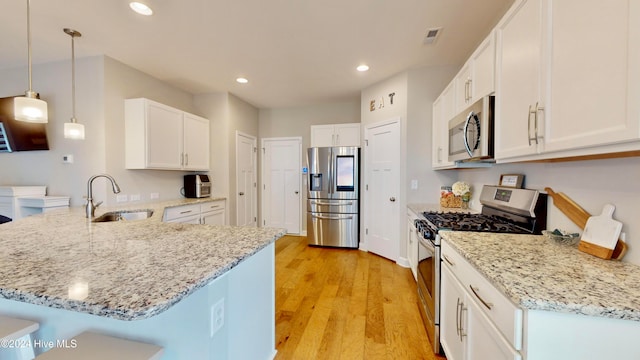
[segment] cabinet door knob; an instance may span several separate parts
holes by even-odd
[[[392,202],[395,202],[396,200],[396,198],[395,197],[391,197],[389,200]]]
[[[246,193],[243,192],[239,192],[239,195],[242,196]]]
[[[299,191],[295,191],[295,194],[299,194]]]

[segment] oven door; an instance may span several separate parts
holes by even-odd
[[[428,335],[431,341],[434,352],[439,353],[439,317],[440,277],[440,247],[435,245],[429,240],[418,236],[418,294],[421,302],[420,309]]]

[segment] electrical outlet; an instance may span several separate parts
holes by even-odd
[[[128,196],[125,194],[118,194],[116,198],[116,201],[119,202],[127,202],[128,200]]]
[[[225,311],[224,306],[224,298],[222,298],[212,306],[211,311],[211,332],[210,337],[212,337],[223,327],[224,323],[224,315]]]
[[[133,201],[139,201],[141,198],[140,194],[133,194],[130,196],[130,200]]]
[[[150,193],[150,199],[158,199],[159,197],[159,193]]]
[[[418,188],[418,180],[414,180],[416,179],[412,180],[411,181],[411,189],[413,190],[417,190]]]

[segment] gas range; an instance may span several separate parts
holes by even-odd
[[[436,353],[440,353],[440,309],[441,255],[439,230],[456,231],[472,231],[521,234],[540,234],[546,226],[546,194],[540,194],[537,190],[503,188],[494,186],[484,186],[480,195],[480,202],[483,206],[481,213],[441,212],[426,212],[422,214],[423,218],[415,220],[415,225],[418,238],[418,261],[417,288],[420,301],[420,310],[432,347]]]

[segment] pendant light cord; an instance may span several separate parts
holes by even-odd
[[[71,35],[72,43],[72,97],[72,117],[71,121],[75,123],[77,122],[76,117],[76,105],[75,84],[75,49],[74,51],[75,46],[74,45],[75,35]]]
[[[28,74],[29,88],[28,93],[31,94],[32,92],[32,66],[31,41],[30,18],[30,0],[27,0],[27,29],[28,51]]]

